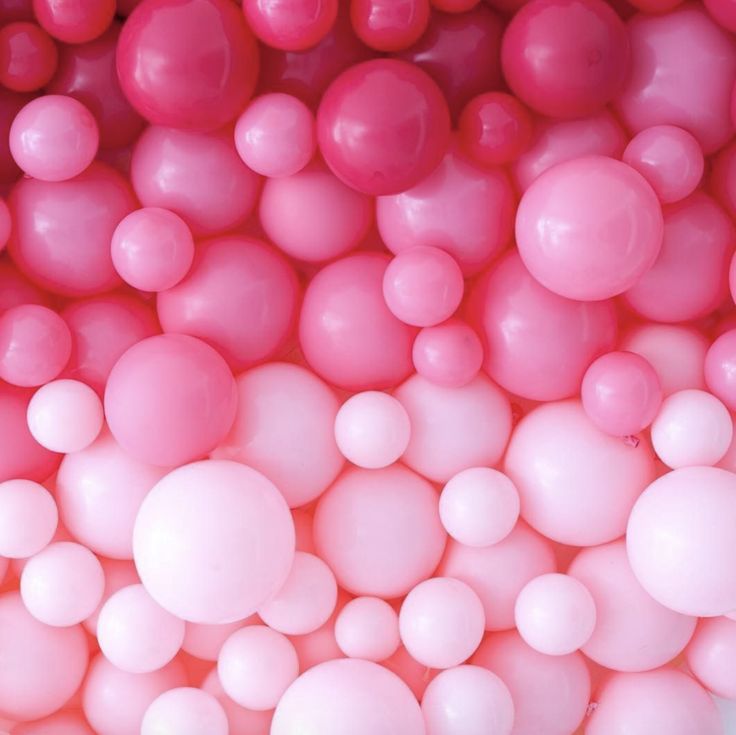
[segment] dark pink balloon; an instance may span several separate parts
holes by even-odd
[[[56,70],[58,59],[57,46],[48,34],[36,24],[25,22],[7,24],[0,31],[0,83],[7,88],[20,92],[26,92],[38,90],[49,82]]]
[[[461,387],[471,381],[477,374],[483,362],[483,348],[479,337],[470,326],[458,319],[453,318],[439,325],[422,329],[413,343],[412,356],[415,371],[431,382],[451,388]]]
[[[350,15],[353,28],[360,39],[370,47],[379,51],[398,51],[406,49],[418,40],[426,30],[430,17],[430,6],[428,0],[350,0]]]
[[[293,0],[283,1],[243,0],[242,5],[245,17],[256,36],[264,43],[271,47],[293,51],[305,50],[319,43],[330,30],[336,19],[338,8],[338,0]]]
[[[16,115],[33,97],[28,94],[15,93],[0,86],[0,183],[5,184],[12,182],[20,175],[20,170],[10,152],[9,143],[9,132]]]
[[[0,23],[7,23],[17,21],[35,21],[33,9],[33,4],[32,0],[0,0]]]
[[[66,43],[83,43],[99,37],[110,25],[114,17],[116,5],[115,0],[74,0],[74,2],[60,2],[56,0],[33,0],[33,6],[34,14],[39,24],[53,37]]]
[[[50,296],[38,288],[25,278],[12,263],[3,258],[0,262],[0,313],[10,308],[23,304],[39,304],[45,306],[50,306]]]
[[[733,0],[704,0],[703,4],[708,12],[717,23],[725,29],[732,32],[736,32],[736,2]]]

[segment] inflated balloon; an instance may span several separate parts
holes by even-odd
[[[0,555],[4,557],[17,558],[25,558],[33,556],[48,545],[57,530],[58,512],[53,496],[41,485],[30,480],[16,479],[0,483]]]
[[[453,388],[461,387],[473,380],[481,368],[483,361],[483,346],[477,333],[467,324],[458,319],[453,318],[439,325],[422,329],[415,338],[412,349],[412,359],[415,371],[431,382],[443,386]]]
[[[338,10],[338,0],[299,0],[286,3],[271,3],[258,0],[244,0],[242,5],[244,14],[249,26],[260,40],[268,46],[289,51],[298,51],[307,49],[319,43],[330,30],[336,19]]]
[[[736,409],[736,374],[733,369],[734,361],[736,361],[736,330],[729,330],[716,339],[709,348],[705,356],[705,381],[710,391],[724,402],[729,409]]]
[[[224,709],[214,696],[200,689],[192,687],[181,687],[169,690],[158,696],[147,708],[141,722],[141,735],[157,735],[162,732],[180,732],[207,733],[213,735],[227,735],[229,730],[228,721]]]
[[[114,17],[116,5],[115,0],[80,0],[74,3],[58,3],[51,0],[33,0],[33,12],[38,22],[47,32],[55,38],[66,43],[82,43],[93,40],[102,34],[110,25]]]
[[[391,605],[382,599],[374,597],[357,597],[346,604],[335,619],[335,639],[342,652],[348,657],[376,661],[384,661],[395,653],[400,644],[399,622],[397,613]]]
[[[47,85],[56,72],[58,61],[58,54],[56,45],[47,33],[39,26],[34,23],[24,22],[16,22],[5,25],[0,31],[0,83],[8,89],[18,92],[28,92],[35,91]]]
[[[368,46],[378,51],[401,51],[413,45],[424,34],[430,19],[430,0],[368,0],[350,0],[350,19],[356,35]]]

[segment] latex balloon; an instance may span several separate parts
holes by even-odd
[[[393,655],[400,645],[400,639],[398,615],[392,606],[385,601],[375,597],[357,597],[346,604],[335,619],[335,639],[342,652],[348,657],[376,661],[383,661]]]
[[[458,319],[453,318],[439,325],[422,329],[415,338],[412,350],[413,365],[417,373],[433,383],[450,388],[462,387],[472,381],[478,373],[483,362],[483,346],[477,333],[467,324]]]
[[[736,378],[731,367],[736,359],[736,330],[729,330],[716,339],[709,348],[705,356],[705,380],[710,391],[724,402],[729,409],[736,409]]]
[[[378,51],[400,51],[409,47],[421,38],[426,29],[430,19],[430,5],[428,0],[350,0],[350,19],[356,35],[368,46]]]
[[[58,60],[58,54],[56,45],[48,34],[39,26],[34,23],[24,22],[16,22],[5,25],[0,31],[0,82],[8,89],[18,92],[26,92],[35,91],[47,85],[56,72]]]
[[[81,43],[95,39],[103,33],[111,24],[115,11],[115,0],[82,0],[73,4],[66,3],[62,4],[56,3],[51,0],[33,0],[33,9],[35,17],[41,26],[51,35],[57,39],[66,43]]]
[[[43,486],[30,480],[14,479],[0,483],[0,556],[14,558],[28,558],[39,552],[48,545],[57,530],[58,516],[57,507],[53,497]]]
[[[141,722],[141,735],[157,735],[162,732],[187,732],[214,735],[227,735],[229,730],[227,718],[224,709],[214,696],[200,689],[192,687],[180,687],[165,692],[157,697],[147,708]]]

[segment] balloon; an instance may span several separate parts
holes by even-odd
[[[273,711],[259,711],[246,709],[235,703],[225,692],[219,679],[216,666],[205,678],[201,686],[203,690],[213,695],[224,709],[229,723],[230,733],[245,732],[254,735],[269,735]]]
[[[24,22],[16,22],[5,25],[0,31],[0,82],[5,87],[16,92],[29,92],[38,90],[48,84],[56,72],[58,61],[58,54],[56,45],[49,35],[39,26],[34,23]]]
[[[342,608],[335,621],[335,639],[342,652],[349,657],[379,662],[393,656],[400,644],[399,622],[397,613],[389,603],[376,597],[357,597],[350,601]]]
[[[709,347],[705,356],[705,380],[710,391],[722,401],[730,410],[736,408],[736,375],[731,368],[736,357],[736,330],[729,330],[716,339]]]
[[[401,51],[408,48],[422,37],[430,20],[430,5],[428,0],[365,0],[350,0],[350,17],[352,26],[357,36],[368,46],[378,51]]]
[[[101,601],[95,611],[83,621],[83,625],[90,634],[96,635],[97,625],[99,614],[105,602],[117,591],[131,585],[139,584],[140,580],[134,565],[132,561],[101,558],[101,562],[105,578],[105,585]]]
[[[229,729],[227,717],[224,709],[214,696],[200,689],[189,687],[179,687],[160,694],[147,708],[141,723],[141,735],[157,735],[163,732],[187,733],[187,735],[228,735]]]
[[[263,3],[258,0],[243,0],[243,12],[250,28],[261,41],[271,47],[291,51],[305,50],[319,43],[330,30],[336,19],[338,8],[338,0],[300,0],[286,4],[272,3]]]
[[[58,40],[67,43],[82,43],[93,40],[99,36],[111,25],[115,12],[115,0],[79,0],[72,4],[64,3],[60,4],[51,0],[33,0],[33,7],[34,15],[39,24],[52,36]]]
[[[246,625],[256,624],[259,620],[255,614],[248,618],[225,624],[215,624],[185,623],[185,633],[182,645],[182,650],[200,660],[216,662],[223,644],[233,633]]]
[[[30,480],[14,479],[0,483],[0,557],[25,558],[35,555],[49,544],[57,530],[58,514],[56,503],[52,495],[41,485]]]

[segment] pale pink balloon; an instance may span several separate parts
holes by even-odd
[[[631,139],[623,154],[623,161],[637,170],[650,184],[662,203],[670,203],[678,201],[692,193],[698,185],[703,175],[704,167],[703,152],[696,138],[686,130],[673,125],[657,125],[641,131]]]
[[[625,302],[639,315],[650,320],[665,322],[678,322],[700,318],[715,310],[728,294],[728,270],[736,239],[736,229],[725,211],[708,195],[699,190],[689,197],[664,209],[664,236],[661,250],[654,264],[625,295]]]
[[[512,735],[514,721],[514,704],[508,688],[500,678],[482,666],[464,665],[442,671],[429,683],[422,698],[421,705],[427,728],[427,735]]]
[[[415,370],[426,379],[434,383],[448,387],[462,387],[471,381],[478,373],[483,362],[483,346],[476,332],[467,324],[457,319],[451,319],[439,325],[422,329],[415,338],[412,350],[412,358]]]
[[[509,478],[501,472],[490,468],[477,467],[464,470],[453,476],[445,485],[440,496],[439,511],[442,522],[449,535],[462,544],[475,547],[489,546],[498,542],[507,537],[514,527],[519,516],[520,504],[518,492]]]
[[[131,181],[137,196],[144,207],[161,207],[172,211],[182,217],[196,237],[226,232],[245,221],[255,208],[260,186],[260,177],[243,163],[236,150],[231,132],[227,130],[205,133],[151,125],[139,137],[134,149],[131,165]]]
[[[736,409],[736,330],[729,330],[720,336],[708,347],[704,363],[705,381],[709,390],[732,410]]]
[[[178,733],[182,735],[228,735],[229,729],[228,722],[224,709],[214,696],[200,689],[189,687],[179,687],[167,691],[157,697],[147,708],[141,723],[140,735],[160,735],[164,733]]]
[[[509,689],[514,703],[514,734],[529,735],[536,733],[547,735],[569,735],[577,730],[586,713],[590,695],[590,674],[582,656],[577,652],[561,656],[548,656],[534,650],[526,644],[516,631],[508,631],[487,636],[472,660],[472,664],[485,667],[497,675]]]
[[[287,578],[277,592],[258,608],[258,615],[268,626],[282,633],[292,635],[303,635],[314,631],[324,624],[333,614],[337,601],[337,585],[334,574],[324,561],[316,555],[297,551]]]
[[[82,713],[76,710],[68,710],[58,712],[40,720],[16,725],[12,731],[12,735],[95,735],[94,731],[89,727]]]
[[[280,177],[293,175],[303,169],[313,156],[316,148],[316,126],[314,116],[308,107],[299,98],[283,93],[269,93],[252,100],[237,121],[234,132],[236,149],[244,162],[256,172],[268,177]]]
[[[270,728],[273,711],[259,711],[246,709],[235,703],[225,692],[220,681],[215,666],[202,682],[201,688],[215,697],[223,707],[228,720],[231,735],[242,732],[251,735],[270,735]]]
[[[270,735],[291,735],[299,730],[304,735],[397,735],[425,735],[425,726],[419,705],[408,686],[392,672],[375,663],[356,659],[341,659],[323,663],[303,673],[287,690],[276,707]]]
[[[13,121],[9,134],[10,150],[14,160],[27,176],[46,181],[63,181],[74,177],[83,172],[95,158],[99,143],[99,133],[97,123],[91,112],[77,98],[61,95],[47,94],[33,99],[20,110]]]
[[[673,394],[664,400],[660,410],[651,427],[651,437],[653,448],[661,460],[669,467],[674,469],[691,466],[711,466],[716,464],[722,459],[729,447],[733,436],[733,421],[727,407],[714,396],[705,391],[695,390],[684,390]]]
[[[296,649],[300,665],[300,671],[305,671],[324,662],[342,658],[343,654],[336,642],[334,631],[334,621],[332,617],[327,623],[311,633],[301,636],[291,636],[290,639]],[[344,603],[348,598],[347,593],[338,593],[338,606],[342,595]]]
[[[20,582],[20,592],[25,606],[34,617],[47,625],[64,627],[74,625],[82,621],[94,612],[102,599],[105,583],[104,573],[100,562],[95,555],[82,545],[67,541],[59,541],[48,545],[40,552],[28,560],[23,569]]]
[[[185,630],[185,622],[167,612],[156,603],[140,583],[119,589],[104,603],[99,613],[96,630],[99,646],[106,658],[118,668],[129,673],[145,673],[161,669],[173,659],[181,648]]]
[[[335,439],[334,426],[340,403],[332,389],[315,375],[303,367],[286,363],[268,363],[245,372],[237,377],[238,409],[231,431],[211,454],[214,459],[233,459],[248,465],[262,473],[273,482],[291,507],[305,505],[321,495],[337,476],[344,463]]]
[[[472,275],[478,272],[507,246],[512,237],[515,196],[506,173],[501,168],[487,169],[476,166],[453,148],[445,156],[439,166],[415,186],[398,194],[378,197],[376,208],[377,225],[382,238],[390,250],[396,254],[417,246],[437,247],[446,251],[457,261],[465,275]]]
[[[400,645],[398,614],[388,602],[375,597],[357,597],[346,604],[337,616],[335,623],[335,639],[342,652],[348,657],[380,662],[392,656]]]
[[[35,393],[29,404],[27,414],[29,430],[38,443],[52,451],[69,453],[81,451],[94,442],[103,427],[104,420],[102,403],[94,390],[84,383],[69,379],[54,381],[43,386]]]
[[[708,616],[722,615],[736,609],[736,570],[730,562],[736,543],[731,529],[736,517],[736,479],[733,474],[723,469],[708,467],[688,467],[669,472],[652,483],[641,496],[632,510],[627,529],[627,552],[633,570],[639,582],[651,596],[665,606],[687,615]],[[677,539],[677,544],[657,542],[657,539]]]
[[[667,13],[658,15],[640,14],[627,23],[631,48],[631,72],[615,104],[624,124],[634,133],[661,124],[676,125],[692,133],[699,141],[705,154],[710,154],[726,143],[733,132],[729,109],[731,92],[736,76],[736,49],[729,34],[722,29],[696,4],[687,3]]]
[[[341,181],[320,161],[316,161],[303,169],[288,176],[268,179],[264,186],[259,207],[260,222],[269,239],[286,254],[298,260],[308,262],[324,262],[345,254],[357,247],[367,234],[374,220],[374,204],[370,197],[349,187]],[[325,212],[330,212],[330,216],[325,216]]]
[[[264,625],[252,625],[240,629],[226,640],[218,656],[217,673],[226,694],[240,706],[253,710],[270,710],[274,708],[283,694],[299,674],[299,664],[295,648],[286,636]]]
[[[88,649],[86,637],[81,627],[75,626],[62,628],[49,626],[40,622],[28,612],[18,592],[8,592],[0,596],[0,655],[4,664],[0,669],[0,712],[12,720],[25,721],[41,718],[51,714],[60,708],[72,697],[79,687],[87,669]]]
[[[341,406],[335,419],[335,438],[340,451],[349,461],[358,466],[369,469],[376,469],[388,466],[400,458],[406,449],[411,436],[411,424],[406,410],[398,400],[388,394],[378,391],[366,391],[352,396]]]
[[[516,216],[516,240],[522,260],[533,276],[545,287],[562,296],[583,301],[602,300],[619,294],[632,287],[654,262],[661,248],[663,227],[661,208],[652,188],[639,173],[627,165],[604,156],[589,156],[558,164],[536,179],[522,197]]]
[[[314,539],[317,552],[332,569],[340,587],[356,595],[372,595],[389,599],[403,595],[434,572],[444,550],[446,535],[440,521],[438,509],[438,494],[428,481],[403,466],[397,464],[378,470],[351,468],[345,471],[318,502],[314,519]]]
[[[703,688],[687,674],[673,669],[662,668],[653,671],[637,673],[617,673],[606,680],[596,698],[597,704],[586,727],[586,735],[617,735],[625,731],[629,735],[650,735],[654,733],[665,733],[675,735],[723,735],[723,727],[714,702]]]
[[[511,432],[511,410],[507,396],[485,374],[479,374],[470,382],[460,388],[449,388],[433,384],[420,375],[414,375],[395,390],[394,394],[407,411],[411,425],[411,439],[401,460],[414,470],[436,482],[445,482],[462,470],[478,466],[494,465],[501,459]]]
[[[736,677],[733,667],[733,661],[736,654],[736,621],[727,617],[715,617],[700,620],[694,635],[687,647],[685,657],[690,672],[712,693],[728,699],[736,699]]]
[[[555,571],[556,565],[554,553],[549,542],[526,525],[520,520],[511,533],[498,543],[484,547],[472,547],[450,540],[438,573],[444,576],[456,578],[466,583],[476,592],[484,606],[486,630],[503,630],[515,627],[514,607],[517,596],[526,583],[537,576]]]
[[[513,252],[498,262],[486,279],[480,282],[474,296],[477,301],[479,325],[486,344],[485,367],[490,376],[508,391],[533,400],[555,400],[573,396],[579,392],[585,370],[596,357],[614,348],[617,325],[616,314],[612,304],[608,301],[587,303],[565,299],[544,288],[529,274],[517,253]]]
[[[656,668],[672,660],[685,648],[693,633],[697,619],[669,609],[652,598],[636,579],[626,555],[626,541],[622,539],[611,543],[581,550],[574,558],[568,569],[568,574],[582,582],[591,594],[595,604],[596,622],[592,635],[582,649],[584,654],[599,665],[618,671],[643,671]]]
[[[164,609],[187,621],[205,623],[225,623],[241,619],[251,614],[282,587],[287,578],[294,556],[294,529],[287,505],[273,484],[257,471],[238,463],[222,460],[208,460],[179,467],[159,481],[144,499],[135,522],[133,544],[135,562],[146,590]]]
[[[521,501],[521,515],[532,527],[552,540],[571,545],[588,546],[611,541],[624,533],[629,513],[637,498],[654,477],[654,464],[651,451],[646,442],[633,446],[599,431],[586,415],[579,401],[567,401],[541,405],[524,417],[513,433],[505,459],[505,471],[518,489]]]
[[[134,523],[139,508],[148,492],[170,469],[138,461],[124,451],[106,429],[95,442],[85,449],[64,457],[58,471],[56,482],[56,496],[62,521],[75,538],[96,553],[115,559],[133,559],[132,540]]]
[[[476,593],[462,581],[447,577],[436,577],[420,583],[410,591],[402,603],[399,615],[399,628],[402,643],[413,658],[430,668],[449,668],[458,665],[470,657],[477,648],[484,636],[485,620],[482,602]]]
[[[50,543],[57,529],[58,519],[57,505],[51,494],[41,485],[30,480],[16,479],[0,483],[0,557],[21,558],[30,557],[39,552]]]
[[[614,436],[625,436],[637,434],[651,424],[662,402],[662,391],[657,373],[649,362],[639,355],[632,352],[616,351],[602,356],[593,362],[586,372],[583,380],[581,394],[583,408],[590,419],[599,429]]]
[[[168,690],[186,685],[186,673],[181,663],[176,660],[158,671],[142,674],[133,674],[121,671],[99,654],[92,662],[82,690],[82,703],[85,716],[96,732],[108,735],[129,735],[140,732],[142,719],[147,708],[157,697]]]
[[[225,624],[203,624],[187,622],[185,626],[185,633],[182,645],[182,650],[198,659],[216,662],[223,644],[231,635],[245,625],[259,622],[258,616],[253,615],[248,618]]]
[[[127,586],[139,584],[140,580],[133,561],[103,558],[101,562],[105,578],[105,585],[101,601],[94,613],[83,621],[83,625],[90,634],[96,635],[97,625],[99,614],[105,602],[117,591]]]
[[[234,378],[224,359],[213,349],[199,339],[181,334],[166,334],[148,338],[128,349],[118,361],[111,372],[106,386],[104,403],[107,422],[114,437],[124,450],[140,461],[163,466],[173,466],[197,459],[209,452],[224,438],[232,425],[237,407],[237,393]]]

